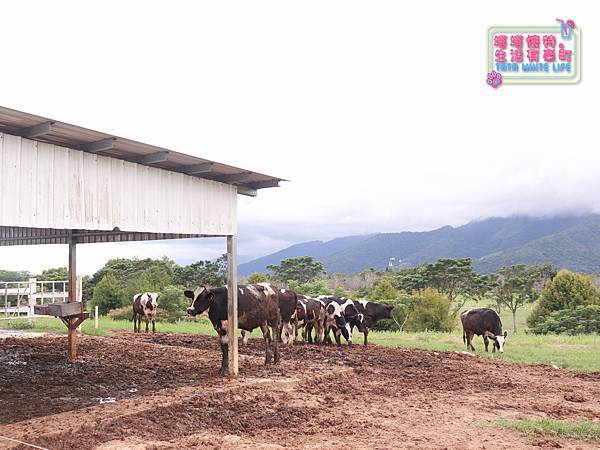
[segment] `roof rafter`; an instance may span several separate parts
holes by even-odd
[[[53,129],[55,122],[49,121],[40,124],[20,129],[16,131],[16,134],[22,137],[29,138],[33,138],[45,135],[51,133]]]

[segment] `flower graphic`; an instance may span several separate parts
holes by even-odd
[[[575,28],[575,24],[573,20],[567,20],[567,23],[569,27],[573,29]]]
[[[502,76],[499,72],[493,71],[487,74],[487,84],[494,88],[498,88],[502,83]]]

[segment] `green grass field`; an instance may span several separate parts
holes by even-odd
[[[510,331],[504,354],[483,352],[483,340],[476,337],[474,344],[479,355],[511,362],[530,364],[552,364],[558,367],[581,371],[600,371],[600,359],[598,355],[600,348],[600,338],[594,335],[560,336],[550,335],[544,336],[528,334],[524,331],[512,334],[512,323],[503,315],[503,322]],[[465,351],[466,349],[462,341],[462,332],[458,329],[451,333],[423,332],[382,332],[370,331],[369,343],[392,347],[415,348],[436,351]],[[0,321],[0,328],[11,328],[60,333],[66,333],[66,328],[58,319],[48,318],[38,318],[32,328],[26,320]],[[214,335],[214,331],[207,319],[203,318],[199,322],[157,323],[157,332],[192,333]],[[124,320],[117,321],[102,317],[99,322],[99,329],[95,329],[93,319],[84,322],[82,329],[84,334],[99,335],[107,335],[113,330],[132,330],[132,323]],[[525,330],[525,311],[518,315],[518,328]],[[357,333],[355,343],[362,344],[362,334]],[[259,331],[255,330],[253,337],[260,337]]]
[[[542,435],[551,435],[569,439],[574,439],[595,442],[600,442],[600,423],[591,420],[571,421],[548,419],[545,418],[541,419],[529,419],[513,420],[501,419],[496,422],[499,426],[515,430],[529,436]]]

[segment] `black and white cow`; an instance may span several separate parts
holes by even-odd
[[[296,308],[298,299],[298,295],[294,291],[285,289],[278,289],[280,315],[281,313],[282,326],[280,332],[280,338],[284,344],[292,345],[294,340],[294,324],[296,317]],[[283,330],[283,337],[281,335]]]
[[[383,304],[373,302],[366,300],[353,301],[356,308],[364,317],[364,345],[368,345],[368,335],[369,329],[373,327],[377,322],[379,320],[392,318],[391,313],[394,307],[393,305]]]
[[[145,332],[149,332],[149,322],[151,319],[152,325],[152,333],[155,333],[155,326],[159,294],[152,292],[146,292],[144,293],[139,293],[134,295],[132,305],[133,311],[132,320],[134,324],[134,332],[141,332],[141,319],[144,318],[146,326],[145,328]]]
[[[258,284],[254,285],[238,285],[238,328],[250,332],[260,326],[265,343],[265,364],[278,363],[280,358],[277,335],[278,337],[281,324],[281,317],[279,309],[279,297],[276,289],[267,284]],[[212,288],[200,286],[193,292],[187,289],[183,294],[192,300],[191,304],[187,311],[188,315],[195,316],[207,310],[209,318],[220,338],[222,357],[221,367],[219,373],[224,376],[228,371],[228,345],[227,330],[228,308],[227,304],[228,290],[226,286]],[[272,329],[274,339],[271,339],[269,325]],[[271,346],[273,346],[274,357],[271,352]]]
[[[337,344],[341,346],[341,341],[340,336],[344,336],[347,342],[351,345],[351,330],[350,326],[346,321],[342,308],[335,297],[329,296],[320,296],[315,299],[323,305],[325,312],[323,324],[324,335],[323,344],[331,344],[330,330],[333,330],[335,339]]]
[[[492,309],[486,308],[476,308],[465,311],[461,316],[461,320],[463,328],[463,342],[466,343],[467,350],[475,351],[472,341],[474,335],[483,336],[485,347],[485,351],[488,352],[488,344],[490,338],[493,342],[493,352],[497,350],[502,353],[504,350],[505,341],[507,337],[507,331],[502,332],[502,325],[501,320],[497,312]]]
[[[313,298],[302,295],[298,295],[296,311],[294,323],[294,340],[297,340],[298,330],[302,328],[302,339],[306,342],[313,343],[312,332],[314,329],[315,333],[314,343],[321,344],[323,333],[323,326],[325,318],[325,304]]]

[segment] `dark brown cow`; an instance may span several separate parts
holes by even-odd
[[[238,328],[250,332],[256,328],[260,327],[265,341],[265,364],[278,363],[280,358],[277,335],[281,326],[281,317],[279,309],[279,298],[276,287],[266,284],[244,285],[238,285]],[[188,290],[183,293],[193,301],[187,311],[189,315],[195,316],[208,310],[208,316],[220,338],[220,344],[222,352],[222,361],[219,373],[224,376],[228,371],[228,343],[227,330],[228,308],[227,301],[228,287],[220,287],[212,288],[200,286],[193,292]],[[272,329],[274,340],[271,337],[269,325]],[[270,347],[274,346],[273,355]]]
[[[466,311],[461,315],[461,320],[463,327],[463,341],[466,345],[468,350],[475,351],[472,341],[474,335],[483,336],[485,348],[485,351],[488,352],[488,347],[489,339],[493,340],[493,352],[497,350],[502,353],[504,351],[504,347],[507,336],[507,331],[502,332],[502,323],[500,317],[496,311],[488,308],[474,308]]]
[[[155,326],[159,294],[151,292],[144,293],[140,293],[133,296],[133,314],[132,318],[134,325],[134,332],[141,332],[141,319],[144,318],[146,326],[144,331],[149,332],[149,321],[152,320],[152,333],[155,333]]]

